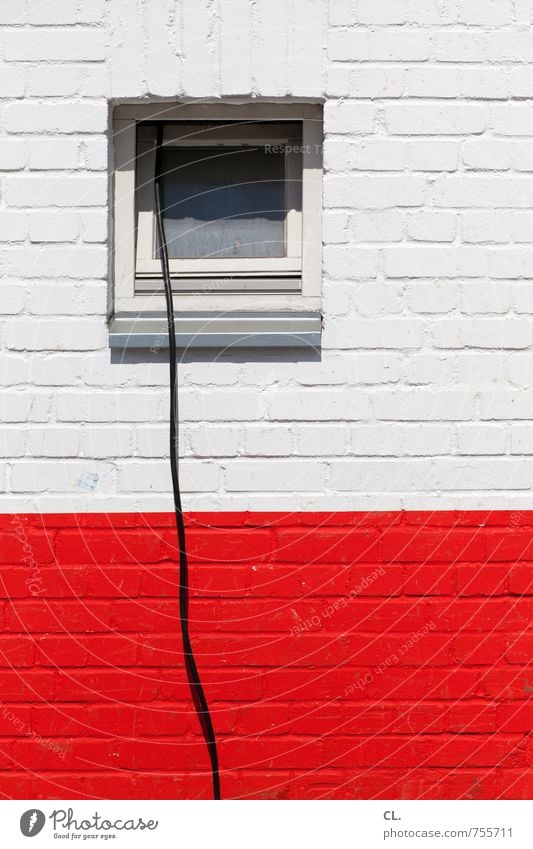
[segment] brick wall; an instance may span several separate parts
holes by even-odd
[[[0,624],[0,789],[10,797],[199,797],[209,792],[205,750],[192,713],[177,639],[176,572],[168,461],[168,366],[162,353],[109,354],[105,317],[108,310],[110,111],[123,100],[239,97],[325,100],[325,154],[323,303],[324,329],[321,357],[293,351],[187,354],[180,368],[184,502],[191,521],[194,638],[221,742],[224,795],[234,797],[530,797],[530,599],[533,451],[533,222],[532,1],[528,0],[177,0],[11,0],[0,9],[0,481],[3,494]]]
[[[188,516],[192,572],[191,630],[219,741],[223,798],[531,798],[530,710],[533,591],[531,572],[533,515],[529,513],[468,513],[198,514]],[[17,798],[205,798],[210,792],[207,756],[191,704],[181,657],[176,595],[175,535],[170,514],[3,516],[0,666],[0,794]]]
[[[169,475],[166,461],[167,367],[161,354],[111,356],[107,344],[109,105],[122,99],[237,96],[325,98],[324,331],[321,362],[304,353],[187,356],[182,366],[184,485],[190,509],[443,509],[531,505],[533,404],[528,392],[532,368],[533,159],[529,151],[533,122],[530,104],[533,8],[527,0],[483,2],[452,0],[293,1],[149,0],[135,5],[122,0],[28,3],[19,0],[1,12],[0,267],[2,271],[0,481],[7,493],[4,510],[169,510]]]

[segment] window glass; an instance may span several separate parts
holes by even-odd
[[[284,154],[271,152],[261,147],[198,147],[177,147],[166,147],[162,156],[162,203],[166,237],[170,258],[285,257],[285,215]]]

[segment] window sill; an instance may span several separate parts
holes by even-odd
[[[321,343],[321,315],[319,311],[305,312],[288,311],[284,312],[233,312],[229,313],[201,312],[183,312],[175,315],[177,344],[179,348],[235,348],[266,347],[319,348]],[[111,348],[168,349],[168,332],[165,312],[120,312],[111,317],[109,328],[109,344]]]

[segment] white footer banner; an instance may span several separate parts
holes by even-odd
[[[45,847],[77,844],[86,846],[139,847],[202,849],[366,849],[377,847],[470,847],[501,847],[507,849],[530,849],[533,845],[531,818],[533,803],[526,801],[152,801],[10,801],[0,801],[1,844],[6,847]]]

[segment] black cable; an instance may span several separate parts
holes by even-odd
[[[186,672],[193,701],[210,757],[214,799],[220,799],[220,781],[216,738],[209,709],[200,678],[193,652],[189,632],[189,593],[188,560],[185,527],[181,499],[179,476],[179,419],[176,340],[173,297],[169,265],[168,250],[165,234],[161,203],[162,151],[163,145],[163,124],[157,126],[157,137],[154,187],[155,191],[155,208],[160,255],[165,292],[169,342],[170,386],[170,460],[172,479],[175,516],[179,551],[179,611]]]

